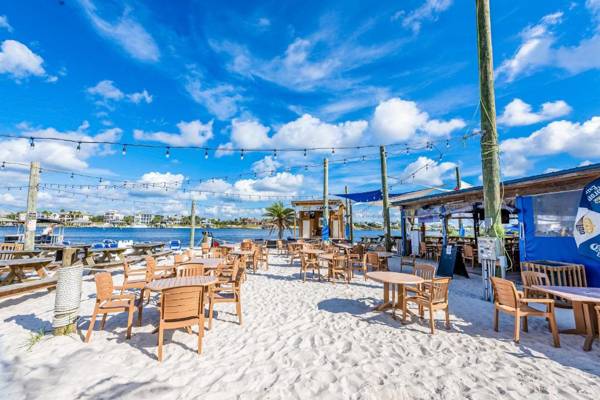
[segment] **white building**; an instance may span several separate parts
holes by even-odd
[[[124,218],[124,215],[115,210],[110,210],[105,212],[104,217],[104,221],[105,223],[114,224],[122,223]]]
[[[153,218],[153,214],[147,213],[136,213],[134,216],[134,224],[139,225],[147,225],[151,224]]]

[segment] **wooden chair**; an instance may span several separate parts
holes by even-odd
[[[224,248],[220,247],[214,247],[210,249],[209,253],[211,258],[222,258],[226,255],[224,251]]]
[[[466,243],[463,247],[463,258],[465,262],[470,260],[471,266],[473,269],[477,263],[477,257],[472,246]]]
[[[315,269],[317,272],[319,281],[321,280],[320,265],[319,261],[316,255],[307,253],[301,252],[301,274],[303,274],[303,281],[306,282],[306,275],[309,269],[311,269],[314,278]]]
[[[259,261],[258,259],[259,264],[263,264],[265,266],[265,270],[268,271],[268,265],[269,267],[268,260],[268,250],[265,245],[261,245],[260,247],[259,245]]]
[[[138,289],[142,290],[147,284],[146,279],[146,269],[132,269],[127,261],[123,261],[124,274],[124,278],[123,283],[121,287],[121,293],[128,289]]]
[[[428,253],[427,246],[425,242],[419,242],[419,258],[427,258]]]
[[[122,287],[113,285],[112,276],[107,272],[102,272],[95,275],[96,293],[96,301],[89,327],[85,337],[85,342],[89,342],[98,314],[103,314],[101,325],[101,329],[104,329],[107,316],[110,313],[128,312],[127,339],[131,338],[132,323],[135,304],[135,296],[132,294],[127,294],[121,293],[117,294],[113,293],[115,289],[119,289]]]
[[[260,249],[259,246],[255,246],[253,252],[252,256],[249,258],[250,264],[253,270],[253,273],[257,273],[256,272],[259,266],[260,253]]]
[[[499,310],[512,315],[515,317],[514,334],[514,341],[519,344],[520,336],[520,327],[521,317],[523,320],[523,331],[527,333],[528,327],[528,317],[533,316],[546,318],[549,322],[550,328],[553,338],[553,343],[555,347],[560,347],[560,340],[555,318],[554,307],[554,300],[550,299],[534,298],[527,298],[523,297],[522,293],[518,292],[513,282],[501,278],[493,277],[491,278],[494,295],[494,330],[498,332],[499,316]],[[538,310],[529,306],[529,303],[537,303],[546,305],[546,311]]]
[[[407,311],[407,303],[411,302],[417,304],[419,308],[419,314],[422,319],[423,317],[425,307],[429,310],[430,318],[430,326],[431,334],[434,334],[435,330],[435,312],[439,310],[445,310],[445,316],[446,328],[450,329],[449,312],[448,297],[450,278],[437,278],[432,281],[430,289],[426,291],[422,291],[414,296],[405,296],[403,303],[403,320],[406,321]]]
[[[344,255],[335,255],[329,263],[329,277],[331,281],[335,284],[336,277],[341,277],[349,284],[351,273],[349,269],[348,258]]]
[[[364,278],[365,282],[367,279],[367,254],[363,254],[361,258],[351,257],[348,260],[349,265],[350,279],[352,279],[355,271],[357,270],[362,271]]]
[[[521,270],[521,276],[523,287],[523,293],[525,298],[547,298],[546,294],[535,290],[530,287],[537,285],[548,285],[548,278],[546,274],[542,272],[530,271],[525,270]]]
[[[416,264],[413,270],[413,274],[420,277],[427,282],[421,284],[415,285],[405,285],[406,291],[417,294],[422,293],[423,289],[427,290],[430,289],[431,283],[435,277],[435,273],[436,267],[432,265],[424,264]]]
[[[162,291],[161,295],[160,318],[158,334],[158,360],[162,362],[163,350],[164,330],[183,328],[187,329],[188,333],[192,333],[191,327],[198,326],[198,355],[202,350],[202,340],[204,333],[204,287],[179,287]]]
[[[242,251],[248,251],[252,250],[253,245],[252,241],[247,240],[243,240],[240,246],[240,247]]]
[[[379,271],[381,268],[380,260],[377,254],[373,253],[366,253],[366,265],[367,269],[371,269],[373,271]]]
[[[201,243],[201,247],[202,257],[206,257],[209,255],[211,247],[209,243]]]
[[[241,296],[241,286],[245,268],[238,268],[234,272],[233,276],[226,282],[222,283],[218,286],[211,287],[209,294],[209,322],[208,329],[212,329],[213,310],[215,304],[224,303],[236,303],[236,312],[240,326],[242,323]]]
[[[204,276],[204,265],[200,264],[184,264],[186,265],[181,265],[176,268],[176,277],[183,277],[200,276]]]

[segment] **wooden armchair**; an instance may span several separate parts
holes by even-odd
[[[209,255],[211,248],[210,244],[208,243],[201,243],[201,247],[202,257],[206,257]]]
[[[252,241],[248,240],[243,240],[241,243],[240,247],[242,251],[251,251],[253,246],[253,245]]]
[[[348,258],[344,255],[335,255],[329,263],[329,278],[334,284],[337,277],[344,279],[349,284],[351,274],[351,270],[349,268]]]
[[[215,258],[221,258],[225,257],[226,254],[224,250],[225,250],[225,248],[219,247],[214,247],[210,249],[209,252],[210,257]]]
[[[187,328],[188,333],[192,333],[191,327],[198,326],[198,355],[202,350],[202,340],[204,333],[204,287],[179,287],[162,291],[161,295],[160,318],[158,334],[158,360],[162,361],[163,352],[164,330],[183,328]]]
[[[414,272],[414,270],[416,266],[416,256],[414,255],[410,255],[408,256],[401,256],[400,259],[400,271],[402,272],[404,266],[408,266],[412,267]]]
[[[213,310],[215,304],[224,303],[236,303],[236,312],[240,326],[242,323],[241,296],[241,290],[242,278],[246,268],[238,268],[233,271],[233,276],[226,282],[221,283],[219,286],[210,287],[209,298],[209,322],[208,329],[212,329]]]
[[[124,261],[123,264],[124,274],[124,278],[123,283],[121,287],[121,293],[128,289],[143,289],[146,285],[146,269],[132,269],[127,261]]]
[[[367,269],[371,269],[373,271],[378,271],[382,269],[382,268],[379,257],[376,253],[366,253],[366,265]]]
[[[258,246],[259,253],[258,254],[258,264],[260,265],[264,265],[266,271],[268,271],[268,251],[265,245],[260,245],[262,246]]]
[[[407,304],[410,302],[417,304],[419,308],[419,315],[422,319],[423,317],[425,307],[429,310],[430,318],[429,324],[432,335],[435,331],[435,312],[439,310],[445,310],[445,315],[446,329],[450,328],[449,314],[448,297],[450,278],[435,278],[432,282],[429,290],[418,293],[414,296],[404,296],[403,307],[403,320],[406,321],[407,311]]]
[[[120,293],[118,294],[112,293],[121,287],[113,285],[112,276],[107,272],[102,272],[95,275],[96,293],[96,301],[89,327],[85,337],[85,342],[89,342],[98,314],[103,314],[101,325],[101,329],[104,329],[107,316],[110,313],[128,312],[127,339],[131,338],[132,323],[135,304],[135,295]]]
[[[176,268],[176,277],[183,277],[200,276],[204,276],[204,264],[194,264],[188,263],[190,264],[181,265]]]
[[[427,246],[425,242],[421,241],[420,243],[419,241],[419,258],[426,258],[428,254]]]
[[[520,327],[521,317],[523,320],[523,331],[527,333],[528,327],[528,317],[533,316],[546,318],[549,322],[550,328],[553,338],[553,343],[555,347],[560,347],[560,340],[555,318],[554,307],[554,300],[550,299],[534,298],[527,298],[523,297],[522,293],[518,292],[513,282],[501,278],[493,277],[491,278],[494,295],[494,330],[498,332],[499,316],[500,311],[513,315],[515,319],[514,332],[514,341],[519,344],[520,336]],[[546,304],[546,311],[538,310],[529,306],[530,303]]]
[[[357,270],[362,271],[364,278],[365,282],[367,279],[367,254],[363,254],[361,258],[353,257],[351,256],[348,260],[349,265],[350,279],[352,279],[355,271]]]
[[[306,281],[306,275],[309,269],[312,270],[312,274],[314,278],[315,269],[317,272],[319,281],[321,280],[320,265],[319,261],[316,255],[302,252],[301,255],[301,274],[303,274],[303,281]]]
[[[537,285],[548,285],[548,278],[546,274],[542,272],[531,271],[525,270],[521,270],[521,276],[523,287],[523,293],[525,298],[547,298],[546,294],[539,292],[532,288],[532,286]]]
[[[429,291],[432,282],[434,278],[435,274],[436,267],[432,265],[424,264],[416,264],[413,270],[413,274],[422,278],[427,282],[421,284],[415,285],[405,285],[407,293],[412,293],[417,294],[421,293],[424,289]]]

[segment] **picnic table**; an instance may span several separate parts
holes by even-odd
[[[39,250],[24,251],[26,250],[8,251],[8,250],[6,251],[0,251],[0,260],[15,259],[31,258],[39,255],[42,252]]]
[[[46,268],[55,259],[51,258],[26,258],[24,259],[16,259],[0,260],[0,271],[9,271],[6,277],[0,281],[0,286],[7,285],[16,282],[23,282],[25,279],[25,270],[34,270],[38,276],[38,277],[42,279],[47,277]]]
[[[89,255],[86,259],[89,265],[94,265],[100,263],[113,263],[118,262],[122,263],[125,259],[124,252],[129,249],[122,247],[120,248],[94,248],[89,250]]]
[[[132,251],[133,249],[132,255],[152,255],[157,252],[161,251],[166,244],[158,242],[153,243],[136,243],[132,245]]]
[[[566,299],[572,303],[575,322],[575,328],[562,331],[560,333],[571,334],[578,334],[586,336],[583,348],[584,351],[590,351],[592,347],[592,343],[594,338],[597,333],[597,318],[594,309],[594,304],[600,304],[600,288],[586,287],[547,286],[540,285],[533,285],[531,289],[551,295]]]
[[[394,318],[396,308],[402,307],[406,295],[405,284],[417,285],[426,281],[417,275],[386,271],[373,271],[366,274],[368,278],[377,282],[383,283],[383,303],[375,307],[375,311],[384,311],[390,308],[392,309]],[[398,286],[397,291],[395,290],[395,286]],[[395,292],[397,292],[397,302],[396,297]],[[390,299],[390,290],[391,292],[391,302]],[[402,313],[406,313],[405,309]]]

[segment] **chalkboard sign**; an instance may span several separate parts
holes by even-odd
[[[447,245],[442,248],[442,252],[436,274],[437,276],[446,277],[451,277],[455,274],[461,275],[469,278],[462,256],[462,254],[458,252],[458,247],[454,245]]]

